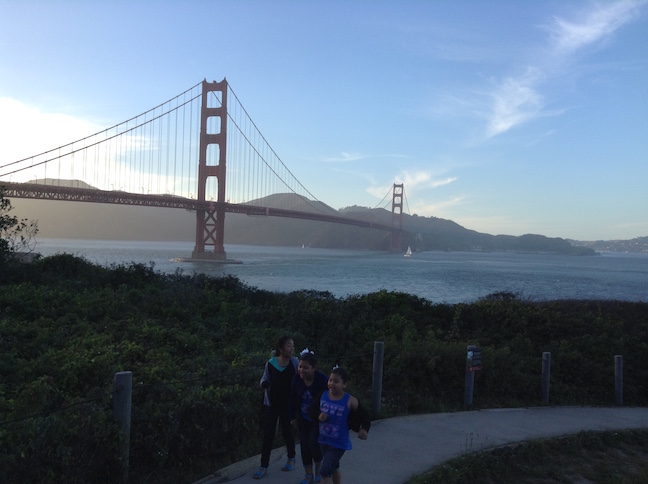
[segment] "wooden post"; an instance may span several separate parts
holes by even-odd
[[[382,384],[383,376],[384,354],[384,342],[374,341],[374,348],[373,370],[372,383],[372,411],[374,416],[376,416],[380,413],[381,407]]]
[[[122,451],[123,463],[123,480],[127,483],[128,477],[130,442],[131,410],[132,398],[132,371],[117,372],[114,377],[113,417],[120,425],[124,440]]]
[[[618,407],[623,405],[623,355],[615,355],[615,402]]]
[[[541,383],[542,403],[549,403],[550,376],[551,364],[551,352],[543,352],[542,357],[542,372]]]
[[[469,366],[468,361],[471,357],[472,353],[477,346],[471,345],[467,345],[467,356],[465,376],[464,406],[467,407],[471,406],[473,401],[474,379],[474,372]]]

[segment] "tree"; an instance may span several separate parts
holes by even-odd
[[[0,185],[0,260],[5,259],[18,253],[29,253],[34,250],[36,243],[35,237],[38,232],[37,222],[24,219],[19,219],[15,216],[8,214],[13,208],[9,199],[4,197],[4,189]]]

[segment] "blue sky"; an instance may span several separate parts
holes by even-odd
[[[451,219],[467,228],[491,234],[538,234],[582,240],[635,238],[648,235],[648,3],[644,1],[298,1],[0,1],[0,164],[72,141],[118,123],[158,105],[201,81],[226,79],[275,152],[310,192],[334,208],[356,205],[375,207],[395,182],[404,182],[407,213]]]

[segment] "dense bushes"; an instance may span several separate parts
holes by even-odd
[[[629,405],[648,404],[648,304],[611,301],[527,302],[511,294],[496,294],[472,304],[434,304],[414,296],[383,291],[344,299],[312,291],[278,294],[247,287],[234,278],[212,278],[202,275],[158,274],[152,266],[135,265],[104,268],[64,254],[25,264],[5,264],[0,267],[0,444],[0,481],[5,482],[114,482],[119,479],[119,433],[112,419],[112,381],[116,371],[133,371],[133,403],[130,463],[131,482],[190,482],[232,462],[259,452],[260,373],[276,337],[284,332],[293,335],[297,348],[315,348],[325,370],[336,362],[350,368],[353,392],[369,403],[374,341],[385,342],[385,362],[381,416],[462,409],[466,344],[476,344],[484,348],[484,370],[476,374],[474,402],[476,407],[540,405],[541,352],[552,351],[551,404],[614,404],[613,357],[624,355],[624,402]]]

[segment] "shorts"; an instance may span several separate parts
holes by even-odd
[[[341,458],[344,454],[346,450],[323,444],[322,443],[321,448],[323,457],[322,461],[322,465],[320,471],[320,475],[323,477],[332,477],[333,473],[339,468],[339,463]]]

